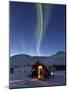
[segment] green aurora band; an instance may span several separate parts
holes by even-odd
[[[37,37],[36,35],[37,42],[37,46],[36,51],[38,56],[40,56],[40,48],[42,40],[43,37],[46,32],[46,30],[48,23],[51,9],[51,5],[49,4],[45,6],[45,10],[46,10],[44,14],[45,17],[43,17],[43,15],[42,4],[41,3],[37,3],[36,5],[37,11],[37,35],[36,33]],[[45,25],[44,26],[44,24],[45,24]],[[44,28],[45,28],[45,29],[44,30]]]
[[[38,20],[37,24],[38,22],[37,27],[37,50],[36,48],[37,52],[37,55],[40,55],[40,50],[39,52],[41,42],[43,30],[43,16],[42,9],[42,5],[43,4],[39,3],[37,5],[37,19],[38,17],[37,22]]]

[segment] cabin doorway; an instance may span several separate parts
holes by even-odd
[[[38,66],[38,79],[41,79],[43,77],[42,72],[42,66]]]

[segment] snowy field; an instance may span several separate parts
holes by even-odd
[[[53,75],[47,80],[40,80],[34,79],[28,76],[31,75],[31,67],[27,66],[29,67],[23,67],[16,68],[14,69],[14,73],[12,74],[10,74],[9,87],[10,88],[23,88],[27,87],[25,88],[35,87],[39,87],[44,86],[42,87],[51,86],[56,86],[59,85],[57,86],[65,85],[65,79],[66,75],[65,77],[65,71],[55,71],[54,74],[55,75]],[[28,70],[26,69],[28,68]]]

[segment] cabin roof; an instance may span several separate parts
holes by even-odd
[[[38,61],[31,66],[33,67],[44,66],[42,67],[47,68],[47,66],[46,65],[41,63]]]

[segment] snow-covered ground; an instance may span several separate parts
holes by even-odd
[[[46,80],[40,80],[34,79],[28,76],[31,74],[31,67],[27,66],[29,67],[25,67],[15,68],[15,69],[13,74],[10,74],[10,78],[9,85],[10,88],[21,88],[30,87],[34,87],[47,86],[52,86],[61,85],[65,85],[65,71],[56,71],[55,70],[54,75],[52,75],[50,79]],[[27,70],[27,68],[28,68],[28,69]]]

